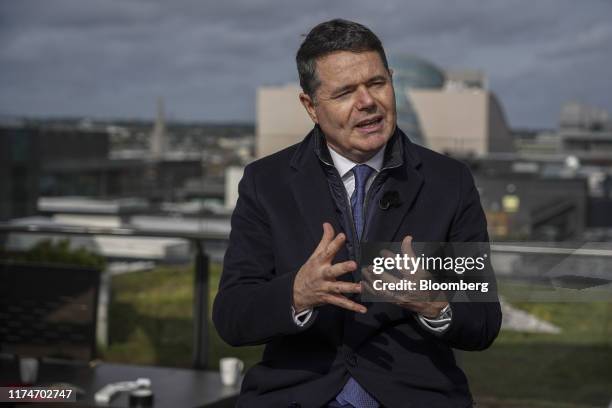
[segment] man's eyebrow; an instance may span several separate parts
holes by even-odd
[[[357,87],[359,85],[355,83],[351,83],[353,84],[349,84],[341,86],[332,90],[330,94],[333,95],[339,94],[346,91],[351,90]],[[377,75],[368,79],[365,83],[368,84],[379,81],[387,81],[387,77],[383,75]]]
[[[354,84],[349,84],[341,86],[332,90],[330,94],[333,95],[339,94],[346,91],[351,90],[357,87],[357,84],[356,84],[352,83]]]
[[[387,81],[387,77],[383,75],[376,75],[368,80],[367,83],[370,83],[380,81],[382,80]]]

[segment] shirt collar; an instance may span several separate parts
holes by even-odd
[[[349,172],[353,169],[352,168],[361,163],[356,163],[338,153],[334,149],[327,145],[332,161],[340,176],[342,178]],[[363,164],[366,164],[377,172],[380,172],[383,164],[385,150],[386,144],[382,147],[381,147],[375,155]]]
[[[383,157],[382,166],[376,170],[379,171],[396,168],[402,166],[404,163],[404,151],[403,138],[407,138],[398,127],[383,149],[382,149],[377,153],[384,152]],[[322,163],[328,166],[334,166],[335,167],[331,157],[330,150],[327,145],[324,134],[318,125],[315,125],[309,136],[311,136],[315,154]],[[415,165],[419,163],[416,157]]]

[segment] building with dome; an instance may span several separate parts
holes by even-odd
[[[390,56],[389,66],[393,69],[393,75],[398,115],[398,126],[403,129],[411,140],[442,153],[461,155],[482,155],[494,152],[510,152],[514,150],[512,137],[501,106],[495,95],[488,90],[486,77],[482,72],[475,70],[444,70],[427,61],[415,56],[408,55]]]
[[[445,75],[443,71],[431,63],[418,57],[409,55],[401,55],[397,56],[391,56],[389,60],[389,66],[393,71],[393,81],[396,95],[397,121],[398,125],[414,143],[425,144],[419,123],[419,119],[413,107],[407,92],[412,89],[427,89],[434,90],[443,88],[445,83]]]

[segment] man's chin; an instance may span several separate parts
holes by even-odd
[[[389,129],[381,129],[380,131],[368,133],[364,133],[358,134],[358,138],[360,141],[362,146],[368,150],[377,150],[385,144],[391,137],[391,133]]]
[[[384,135],[380,134],[378,135],[372,135],[366,140],[362,140],[359,144],[355,146],[354,152],[361,157],[362,161],[366,161],[376,154],[379,150],[385,146],[387,139]]]

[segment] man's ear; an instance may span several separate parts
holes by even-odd
[[[308,114],[312,120],[315,124],[318,124],[318,120],[313,99],[307,94],[302,92],[299,96],[300,101],[306,110]]]
[[[392,68],[391,68],[388,69],[389,75],[392,79],[394,72]]]

